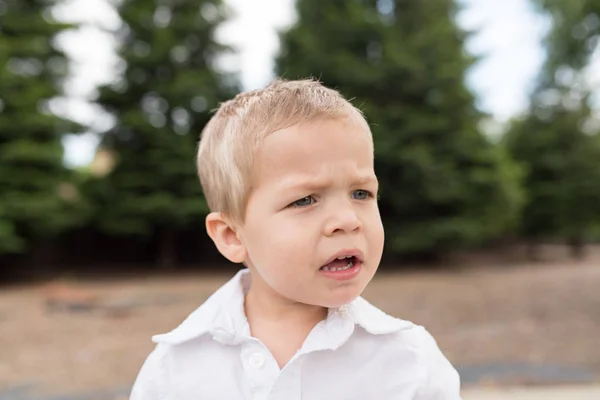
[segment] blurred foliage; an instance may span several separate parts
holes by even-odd
[[[38,0],[0,0],[0,189],[0,254],[26,251],[33,240],[47,239],[83,221],[84,204],[79,198],[69,170],[64,167],[61,138],[64,133],[78,131],[79,127],[71,122],[51,114],[48,105],[50,100],[61,95],[62,80],[68,71],[68,63],[63,53],[53,46],[53,40],[57,34],[73,27],[54,21],[49,10],[53,2]]]
[[[547,58],[544,68],[544,76],[547,80],[543,83],[547,85],[555,83],[555,73],[563,67],[568,67],[579,70],[587,66],[593,53],[598,47],[600,36],[600,0],[532,0],[535,5],[551,19],[551,28],[544,42],[547,50]]]
[[[457,0],[410,1],[406,0],[296,0],[298,21],[281,35],[281,50],[276,61],[276,74],[291,79],[313,76],[344,94],[366,113],[376,142],[376,167],[381,185],[381,209],[386,229],[387,255],[439,254],[448,250],[463,249],[517,233],[522,238],[535,240],[557,239],[570,242],[579,256],[587,238],[600,240],[600,127],[597,88],[590,86],[590,64],[600,36],[600,0],[531,0],[551,21],[544,43],[548,56],[532,93],[529,111],[513,121],[499,145],[493,142],[479,129],[486,116],[476,109],[473,94],[466,88],[464,75],[476,60],[465,52],[464,43],[471,33],[456,27]],[[50,11],[53,0],[0,0],[0,254],[26,252],[57,237],[69,241],[68,254],[77,253],[73,241],[85,236],[83,253],[90,259],[106,248],[94,241],[99,238],[124,252],[134,247],[130,260],[153,251],[161,265],[173,265],[205,245],[198,242],[207,209],[194,168],[198,136],[214,108],[239,92],[237,77],[215,67],[232,50],[214,41],[215,31],[228,16],[222,0],[121,0],[114,3],[123,23],[114,33],[121,61],[118,81],[99,88],[97,101],[114,119],[114,126],[101,134],[101,144],[93,166],[69,171],[63,165],[62,135],[79,132],[82,128],[49,112],[48,101],[61,95],[61,84],[69,69],[66,58],[54,45],[54,36],[73,26],[55,22]]]
[[[113,84],[101,88],[98,103],[116,118],[116,125],[102,135],[101,148],[115,159],[114,169],[104,177],[89,181],[85,190],[97,205],[97,222],[101,230],[113,235],[134,235],[147,238],[159,236],[160,262],[165,265],[174,264],[176,258],[174,246],[177,232],[194,224],[203,226],[203,217],[208,211],[194,167],[198,134],[210,118],[210,112],[221,101],[235,94],[238,88],[232,78],[216,71],[213,65],[217,57],[229,51],[213,39],[215,29],[226,17],[220,0],[172,0],[166,1],[126,0],[119,3],[118,10],[124,24],[115,34],[120,38],[119,55],[124,62],[122,78]]]
[[[576,1],[535,0],[541,10],[549,16],[552,23],[544,43],[547,51],[547,58],[532,96],[529,110],[526,115],[514,121],[504,141],[509,152],[524,165],[528,172],[526,182],[529,197],[522,221],[522,235],[535,240],[552,238],[565,239],[572,244],[575,255],[581,255],[583,245],[587,239],[592,238],[600,222],[600,123],[598,114],[594,115],[593,108],[600,105],[593,102],[593,89],[589,81],[589,65],[592,53],[598,49],[598,38],[600,34],[600,0]]]
[[[523,198],[520,186],[520,169],[501,149],[493,145],[477,128],[482,116],[475,108],[473,94],[467,89],[463,77],[475,59],[465,54],[463,46],[468,34],[458,28],[454,18],[457,8],[452,0],[411,1],[405,0],[356,0],[338,1],[298,0],[297,5],[298,23],[282,35],[282,52],[277,61],[277,73],[291,79],[313,75],[329,86],[338,89],[364,111],[371,125],[376,144],[376,166],[381,188],[380,206],[385,223],[389,251],[397,253],[435,253],[453,248],[474,245],[506,233],[516,223]]]
[[[586,134],[578,127],[587,116],[585,111],[554,110],[552,114],[542,119],[531,115],[513,124],[504,141],[513,156],[524,164],[528,171],[525,183],[528,191],[528,200],[522,222],[522,235],[531,238],[564,238],[572,240],[583,240],[600,220],[600,137]]]

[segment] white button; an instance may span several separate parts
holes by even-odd
[[[257,369],[261,368],[264,364],[265,362],[265,358],[263,354],[259,353],[255,353],[250,356],[249,361],[249,365],[253,368]]]

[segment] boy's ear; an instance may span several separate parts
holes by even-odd
[[[230,261],[236,263],[243,263],[246,259],[247,253],[244,245],[239,238],[234,228],[221,213],[213,212],[206,217],[206,229],[208,234],[215,244],[220,253]]]

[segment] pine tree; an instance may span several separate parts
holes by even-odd
[[[579,70],[589,65],[590,58],[599,45],[600,25],[600,0],[574,0],[566,2],[561,0],[532,0],[533,4],[543,13],[550,18],[552,25],[544,41],[547,52],[547,58],[542,73],[542,77],[540,86],[552,84],[556,78],[554,74],[562,68],[567,67]]]
[[[586,77],[586,69],[589,65],[591,56],[598,47],[598,36],[600,32],[600,2],[596,0],[576,0],[565,2],[550,0],[536,0],[542,12],[552,17],[552,26],[545,40],[547,57],[532,95],[529,112],[522,118],[514,122],[505,139],[505,144],[513,156],[527,168],[526,186],[528,193],[528,201],[523,215],[522,233],[534,245],[541,240],[564,239],[570,243],[574,257],[583,257],[585,244],[600,222],[600,129],[593,117],[592,89]]]
[[[98,102],[116,118],[116,126],[103,134],[101,148],[114,156],[115,164],[113,171],[94,185],[96,202],[100,209],[99,218],[100,227],[110,234],[136,235],[143,238],[156,238],[158,245],[157,260],[164,266],[173,266],[177,260],[176,240],[178,232],[193,225],[202,226],[207,209],[195,171],[196,147],[200,131],[209,119],[211,110],[236,90],[235,79],[214,69],[215,60],[228,50],[214,40],[214,31],[224,19],[224,12],[221,0],[125,0],[117,7],[124,24],[119,33],[120,45],[118,52],[125,65],[122,79],[101,89]]]
[[[290,79],[309,76],[317,77],[325,84],[339,90],[363,110],[372,127],[376,149],[376,171],[380,180],[381,196],[380,205],[390,249],[397,254],[416,253],[438,253],[458,247],[480,243],[504,232],[515,222],[521,201],[518,168],[477,129],[482,115],[474,106],[474,95],[465,87],[464,74],[475,60],[464,53],[463,46],[467,34],[459,29],[454,20],[456,5],[450,0],[411,1],[407,0],[358,0],[336,1],[298,0],[297,5],[298,23],[282,34],[282,50],[277,62],[277,73]]]
[[[10,252],[25,252],[33,242],[43,241],[53,237],[77,222],[79,214],[70,211],[77,199],[77,192],[71,181],[72,177],[63,164],[62,134],[80,129],[75,124],[49,113],[48,101],[61,95],[62,79],[68,71],[68,64],[64,54],[53,46],[53,37],[72,26],[53,21],[49,8],[53,2],[38,0],[0,0],[0,254]]]

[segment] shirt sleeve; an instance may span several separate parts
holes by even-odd
[[[441,351],[432,335],[424,327],[418,327],[421,330],[419,351],[422,364],[425,368],[425,374],[423,382],[419,392],[418,400],[461,400],[460,391],[460,378],[458,373]]]
[[[163,400],[167,399],[165,391],[165,381],[166,377],[164,373],[164,349],[159,344],[145,360],[140,370],[132,388],[129,400]]]

